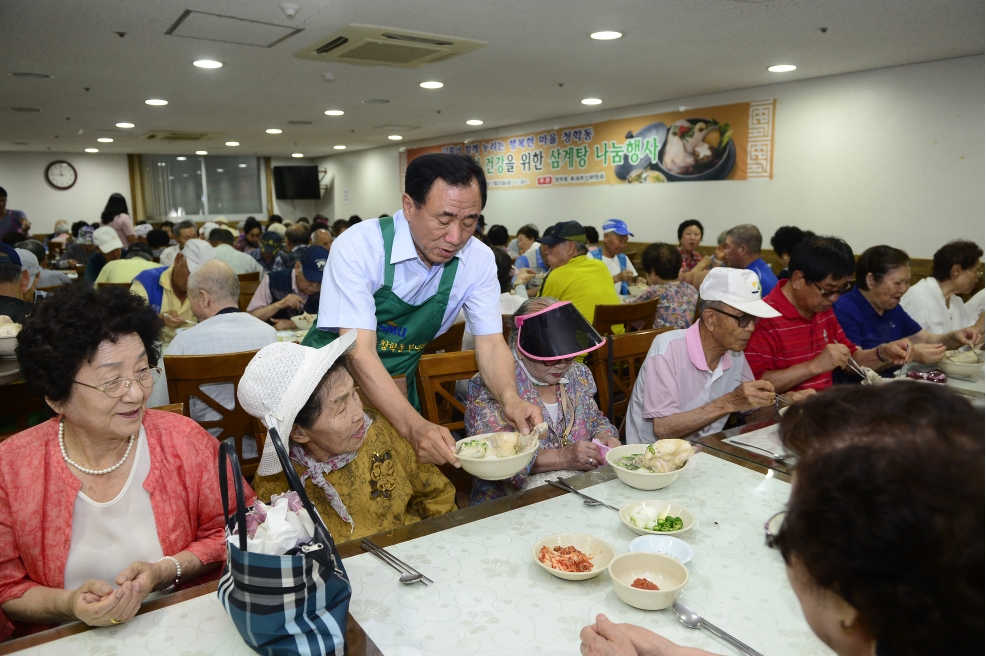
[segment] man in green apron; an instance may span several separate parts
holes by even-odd
[[[495,394],[509,423],[525,434],[542,421],[540,409],[518,397],[512,355],[503,338],[495,260],[491,250],[473,237],[487,197],[484,171],[470,157],[438,153],[420,156],[408,164],[401,210],[392,217],[361,222],[345,231],[334,243],[324,270],[318,319],[302,344],[320,348],[348,330],[358,330],[356,345],[348,357],[349,368],[359,386],[373,404],[414,447],[421,462],[459,465],[454,454],[454,442],[448,430],[422,418],[414,377],[423,348],[452,325],[461,307],[466,317],[466,330],[475,336],[476,362],[486,384]],[[401,394],[391,376],[402,374],[407,376],[408,400]]]

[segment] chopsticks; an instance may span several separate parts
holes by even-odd
[[[849,355],[847,366],[854,373],[860,376],[865,380],[867,379],[867,375],[860,365]]]
[[[550,480],[547,481],[550,485],[576,495],[590,502],[594,505],[602,505],[618,512],[620,509],[588,496],[580,492],[571,486],[561,478],[559,478],[554,481]]]
[[[366,538],[361,538],[361,545],[364,550],[368,551],[380,559],[395,567],[414,575],[419,576],[422,583],[429,585],[434,583],[431,579],[417,571],[409,565],[381,547]]]

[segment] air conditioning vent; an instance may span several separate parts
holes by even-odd
[[[487,43],[473,40],[367,25],[354,24],[326,37],[293,55],[299,58],[327,62],[338,62],[362,65],[387,66],[414,68],[460,55],[484,47]]]
[[[180,131],[153,131],[142,135],[142,139],[147,140],[181,142],[203,141],[213,139],[224,135],[220,132],[202,132]]]

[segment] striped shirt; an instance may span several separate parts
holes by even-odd
[[[813,359],[821,353],[828,343],[842,343],[853,352],[859,348],[848,340],[831,308],[815,314],[809,319],[805,319],[783,293],[783,289],[790,281],[783,280],[763,299],[783,316],[761,319],[745,350],[745,355],[756,378],[761,379],[765,372],[782,370]],[[809,388],[819,390],[832,386],[832,372],[824,372],[793,387],[792,392]]]

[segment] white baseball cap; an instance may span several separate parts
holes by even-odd
[[[762,318],[772,318],[781,316],[781,314],[761,299],[762,288],[759,277],[755,272],[744,269],[736,269],[725,267],[717,267],[708,272],[699,290],[700,298],[704,301],[719,301],[743,313]]]
[[[93,232],[92,239],[92,243],[98,247],[101,252],[105,254],[117,249],[122,249],[123,245],[117,234],[116,230],[112,227],[104,225],[98,228]]]
[[[208,261],[215,259],[215,251],[211,244],[204,240],[200,239],[192,239],[187,241],[181,251],[181,253],[188,265],[189,273],[193,273],[203,264]]]
[[[325,374],[337,360],[354,346],[357,330],[351,330],[322,348],[314,348],[286,342],[276,342],[263,347],[248,364],[240,380],[237,391],[239,403],[252,416],[259,418],[268,429],[275,428],[286,447],[298,413],[318,387]],[[257,474],[263,476],[279,473],[282,469],[269,436],[266,441]]]
[[[21,261],[22,270],[28,271],[30,276],[30,281],[29,286],[34,283],[34,281],[39,274],[41,267],[35,255],[29,250],[17,248],[19,249],[15,249]]]

